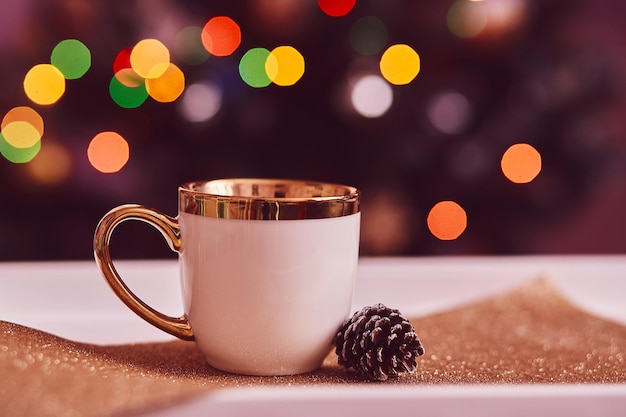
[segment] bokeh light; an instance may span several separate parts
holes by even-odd
[[[256,88],[260,88],[267,87],[272,81],[268,75],[265,66],[270,53],[270,51],[264,48],[252,48],[245,53],[242,57],[239,64],[239,72],[243,81],[250,86]]]
[[[148,92],[143,82],[136,86],[129,86],[119,80],[118,75],[114,75],[111,80],[109,86],[109,92],[112,99],[116,104],[123,108],[136,108],[142,105],[146,100],[148,96]],[[119,72],[125,71],[123,70]]]
[[[418,74],[420,70],[420,60],[419,56],[415,50],[406,44],[396,44],[389,47],[383,54],[380,61],[380,67],[381,73],[386,80],[392,84],[399,85],[404,85],[410,83]]]
[[[473,121],[474,111],[467,98],[463,95],[457,92],[442,92],[434,96],[429,102],[427,106],[427,112],[428,118],[432,125],[438,130],[443,133],[452,135],[464,133]]]
[[[118,53],[114,59],[113,64],[113,73],[116,74],[120,71],[127,68],[132,68],[130,60],[131,52],[132,54],[133,47],[126,47],[118,52]]]
[[[202,41],[202,34],[203,28],[199,26],[187,26],[178,33],[175,40],[174,51],[177,57],[186,64],[193,65],[198,65],[204,63],[210,55],[206,48],[204,48]]]
[[[456,0],[449,8],[447,16],[447,22],[449,30],[458,37],[463,38],[473,38],[479,35],[486,28],[488,20],[488,11],[483,1],[461,0]]]
[[[361,235],[360,239],[362,250],[366,256],[386,256],[401,253],[403,247],[407,245],[421,229],[421,225],[414,220],[418,217],[407,202],[407,197],[392,186],[376,187],[368,191],[368,197],[363,203],[363,214],[361,222]]]
[[[69,80],[78,79],[85,75],[91,66],[91,52],[82,42],[76,39],[67,39],[58,43],[54,48],[51,54],[50,62],[63,73],[64,77]]]
[[[50,185],[62,183],[70,176],[72,169],[72,162],[70,152],[63,146],[56,142],[47,140],[45,146],[41,150],[36,158],[31,161],[27,166],[27,171],[32,178],[39,183]]]
[[[312,27],[312,22],[318,17],[314,12],[319,11],[318,6],[311,1],[293,0],[258,0],[247,3],[249,15],[254,17],[253,26],[261,24],[263,29],[264,35],[287,37],[292,40],[295,36],[301,36],[309,32]]]
[[[355,51],[363,55],[373,55],[378,53],[386,46],[388,39],[388,31],[387,27],[381,20],[374,16],[365,16],[360,18],[352,24],[349,34],[350,44]]]
[[[23,163],[30,162],[39,152],[41,148],[41,139],[44,133],[44,125],[43,118],[32,108],[25,106],[19,106],[13,108],[6,113],[2,120],[0,134],[0,153],[9,161],[15,163]]]
[[[298,82],[305,72],[305,61],[303,56],[298,50],[291,46],[279,46],[271,51],[266,61],[265,66],[266,73],[273,83],[280,86],[290,86]]]
[[[41,141],[37,141],[32,147],[26,148],[18,148],[13,146],[6,141],[3,134],[0,131],[0,154],[2,154],[5,159],[13,163],[26,163],[31,161],[39,152],[41,148]]]
[[[106,131],[97,134],[90,142],[87,151],[88,160],[95,169],[103,173],[114,173],[119,171],[125,166],[129,159],[129,147],[128,143],[119,133],[111,131]]]
[[[39,64],[32,67],[25,76],[23,84],[24,90],[28,98],[35,103],[41,105],[50,105],[55,103],[64,95],[66,86],[64,74],[57,68],[50,64]]]
[[[162,103],[167,103],[175,101],[180,96],[184,90],[185,84],[185,78],[184,74],[180,68],[174,64],[170,63],[164,73],[159,78],[150,78],[146,79],[146,89],[149,95],[155,100]]]
[[[122,84],[127,87],[137,87],[145,84],[145,79],[137,74],[132,68],[123,68],[114,74],[116,79]]]
[[[135,72],[142,77],[148,79],[158,78],[168,69],[170,62],[170,54],[168,48],[157,39],[143,39],[134,46],[130,54],[130,63]]]
[[[239,26],[232,18],[225,16],[217,16],[210,19],[203,28],[201,36],[201,40],[204,47],[210,54],[217,56],[229,56],[238,48],[241,42],[241,31]]]
[[[361,115],[365,117],[372,118],[380,117],[388,111],[393,102],[393,92],[390,86],[384,79],[377,75],[367,75],[357,80],[354,85],[351,94],[351,102],[355,110]]]
[[[19,106],[13,108],[7,112],[2,121],[1,125],[1,129],[3,129],[10,123],[17,121],[22,121],[27,122],[33,126],[38,132],[40,137],[42,137],[44,133],[44,123],[43,119],[39,113],[35,110],[27,106]]]
[[[526,17],[527,11],[527,5],[526,0],[456,0],[449,8],[447,16],[447,24],[450,31],[458,37],[467,39],[488,35],[495,39],[501,39],[505,38],[507,34],[513,32],[519,28]]]
[[[453,201],[440,201],[431,208],[427,218],[427,226],[431,233],[437,238],[441,240],[455,240],[464,232],[467,226],[467,216],[465,210],[457,203]]]
[[[339,17],[347,15],[353,8],[356,4],[356,0],[318,0],[318,4],[321,10],[328,15],[334,17]]]
[[[501,160],[501,168],[503,173],[507,179],[514,183],[528,183],[534,180],[541,171],[542,162],[540,153],[532,146],[526,143],[518,143],[509,147],[504,153]]]
[[[41,140],[41,136],[37,128],[25,121],[14,121],[3,127],[2,132],[5,140],[12,146],[16,148],[29,148],[35,145],[37,142]]]
[[[527,12],[527,0],[485,0],[484,3],[487,9],[487,24],[485,31],[494,36],[502,36],[519,28],[522,22],[525,20]]]
[[[185,91],[180,102],[179,110],[182,116],[188,121],[198,123],[207,121],[214,117],[220,109],[222,105],[222,90],[215,84],[211,82],[204,82],[190,85]]]

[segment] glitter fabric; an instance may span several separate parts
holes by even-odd
[[[172,342],[113,346],[100,346],[76,343],[36,330],[0,320],[0,416],[104,416],[138,412],[175,403],[222,387],[279,386],[308,386],[320,384],[353,384],[368,383],[351,371],[338,367],[335,352],[329,354],[321,369],[310,374],[275,377],[252,377],[227,374],[209,367],[192,342],[176,341]],[[495,384],[538,383],[626,383],[626,327],[588,314],[571,305],[545,280],[538,280],[512,291],[449,311],[411,320],[427,352],[419,359],[417,373],[382,384]]]

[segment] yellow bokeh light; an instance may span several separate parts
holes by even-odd
[[[290,46],[279,46],[271,51],[265,63],[265,68],[267,75],[272,82],[280,86],[290,86],[298,82],[303,75],[305,70],[305,63],[304,58],[299,51]]]
[[[25,121],[13,121],[2,128],[2,133],[7,143],[16,148],[29,148],[35,145],[41,138],[39,131],[31,124]]]
[[[523,143],[519,143],[513,145],[506,150],[501,160],[501,168],[503,173],[507,179],[514,183],[528,183],[535,179],[541,170],[542,164],[541,156],[537,150],[529,144]]]
[[[124,86],[130,88],[135,88],[140,86],[145,83],[145,79],[136,73],[133,68],[123,68],[116,72],[115,75],[116,79]]]
[[[31,108],[26,106],[19,106],[13,108],[7,112],[2,121],[1,128],[2,130],[10,123],[17,121],[22,121],[27,122],[33,126],[39,132],[40,138],[44,133],[44,124],[43,119],[38,112]]]
[[[427,225],[431,233],[437,238],[441,240],[455,240],[464,232],[467,226],[467,216],[465,210],[457,203],[453,201],[441,201],[432,207],[427,218]]]
[[[157,78],[167,71],[170,63],[170,53],[167,47],[162,43],[155,39],[145,39],[138,42],[133,48],[130,55],[130,62],[132,67],[137,74],[146,79]]]
[[[50,64],[38,64],[31,68],[27,73],[24,79],[23,86],[27,97],[35,103],[41,105],[50,105],[56,103],[62,97],[65,92],[66,85],[64,76],[60,70]]]
[[[31,161],[27,166],[28,172],[33,179],[42,184],[57,184],[62,182],[69,177],[71,170],[71,157],[67,149],[59,144],[54,142],[46,141],[45,147],[44,145],[36,158]]]
[[[104,173],[114,173],[119,171],[125,166],[129,159],[129,146],[127,141],[118,133],[110,131],[106,131],[98,134],[92,139],[88,147],[87,152],[88,159],[92,166],[97,170]]]
[[[159,77],[155,79],[146,79],[146,89],[149,95],[156,101],[165,103],[174,101],[181,95],[184,90],[185,84],[185,77],[183,72],[174,64],[170,64],[165,72]]]
[[[411,82],[418,74],[420,70],[420,60],[419,56],[415,50],[406,44],[397,44],[389,47],[383,54],[380,61],[380,68],[382,76],[390,83],[396,85],[405,85]]]

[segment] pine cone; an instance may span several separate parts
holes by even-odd
[[[414,373],[417,368],[416,358],[424,353],[424,349],[420,342],[412,324],[397,311],[379,303],[370,307],[365,307],[343,323],[334,339],[339,364],[349,368],[352,367],[363,376],[374,380],[383,381],[389,378]]]

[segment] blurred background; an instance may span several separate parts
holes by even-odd
[[[231,177],[287,177],[350,184],[362,189],[362,255],[446,255],[570,253],[626,253],[626,140],[624,136],[626,61],[626,3],[621,0],[366,0],[333,2],[310,0],[216,0],[208,1],[134,0],[107,2],[92,0],[2,0],[0,18],[0,118],[19,105],[33,108],[46,124],[37,154],[26,163],[0,157],[0,261],[92,259],[92,235],[98,221],[110,208],[125,203],[142,203],[176,216],[177,185],[190,180]],[[121,106],[111,94],[116,58],[143,39],[157,39],[170,50],[171,58],[184,75],[185,89],[175,100],[160,102],[149,97],[140,106]],[[25,94],[24,77],[35,64],[50,63],[53,48],[65,39],[79,39],[91,52],[91,66],[83,76],[67,81],[63,96],[53,104],[37,105]],[[253,48],[272,48],[291,45],[305,60],[305,72],[291,85],[250,86],[241,73],[242,57]],[[151,258],[174,257],[156,231],[136,222],[123,224],[114,235],[112,251],[115,258]],[[217,57],[198,47],[198,32],[215,16],[229,16],[241,29],[241,42],[231,55]],[[129,158],[117,172],[105,173],[95,167],[87,152],[93,138],[105,130],[118,133],[128,144]],[[541,171],[532,181],[519,184],[507,179],[500,166],[504,152],[515,143],[529,143],[541,156]],[[420,57],[419,75],[403,85],[392,84],[381,75],[381,58],[390,45],[409,45]],[[430,210],[440,201],[454,201],[466,213],[466,226],[457,238],[441,240],[426,225]]]

